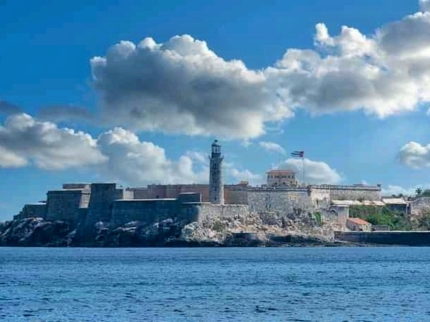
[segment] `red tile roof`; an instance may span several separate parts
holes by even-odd
[[[358,218],[348,218],[348,220],[356,224],[361,225],[366,225],[370,224],[370,223],[362,219]]]

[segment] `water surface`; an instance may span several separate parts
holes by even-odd
[[[101,249],[67,248],[0,248],[0,321],[299,321],[430,321],[430,248],[406,248],[187,248]]]

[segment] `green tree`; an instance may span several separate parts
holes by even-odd
[[[419,226],[422,228],[429,230],[430,228],[430,209],[423,209],[422,212],[421,216],[419,219]]]
[[[415,192],[416,192],[416,196],[420,196],[422,193],[422,189],[421,188],[417,188]]]

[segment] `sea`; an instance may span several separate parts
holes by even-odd
[[[91,248],[0,248],[0,321],[248,321],[430,321],[430,248],[387,247],[303,248],[119,248],[113,249]]]

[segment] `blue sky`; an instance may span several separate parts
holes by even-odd
[[[64,182],[116,181],[128,186],[143,186],[149,183],[184,182],[204,182],[207,178],[207,153],[213,138],[220,138],[226,158],[226,182],[231,183],[246,179],[257,185],[264,180],[264,171],[273,167],[300,169],[300,164],[288,157],[293,150],[305,150],[308,182],[383,184],[386,193],[411,192],[417,187],[429,187],[430,139],[428,108],[430,81],[430,17],[428,1],[391,0],[388,8],[385,0],[317,1],[313,0],[267,1],[130,1],[7,1],[0,1],[0,19],[5,27],[0,30],[0,191],[0,220],[10,219],[24,204],[43,200],[47,190],[58,188]],[[122,41],[129,41],[118,46],[108,54],[108,49]]]

